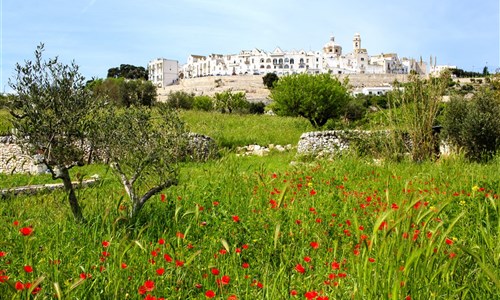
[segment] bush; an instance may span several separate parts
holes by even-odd
[[[269,89],[272,89],[274,85],[279,79],[278,75],[274,73],[267,73],[263,78],[263,82],[265,86]]]
[[[265,111],[265,104],[262,102],[250,102],[248,105],[248,113],[253,114],[263,114]]]
[[[214,99],[214,108],[222,113],[231,113],[235,112],[244,113],[247,111],[249,103],[246,98],[245,92],[238,92],[234,93],[229,90],[227,90],[221,93],[216,93]]]
[[[193,109],[197,110],[206,111],[210,111],[214,109],[214,105],[213,100],[210,96],[202,95],[204,96],[195,96],[193,100]]]
[[[181,109],[186,109],[188,110],[193,108],[194,96],[193,92],[190,94],[186,92],[182,91],[178,91],[176,92],[171,92],[169,93],[167,103],[168,107],[172,108]]]
[[[343,109],[350,99],[350,96],[347,89],[347,81],[341,82],[335,77],[333,77],[329,74],[312,75],[308,74],[296,74],[294,75],[282,77],[274,86],[271,92],[271,97],[273,100],[273,109],[278,115],[287,116],[301,116],[309,120],[312,125],[317,128],[323,126],[329,119],[342,117]]]
[[[500,147],[500,99],[499,94],[487,88],[483,88],[475,94],[471,100],[467,100],[462,96],[453,97],[446,107],[443,119],[444,133],[453,146],[464,149],[467,158],[476,161],[484,161],[493,157]]]

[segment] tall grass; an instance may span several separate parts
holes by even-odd
[[[281,299],[316,295],[333,299],[457,299],[472,298],[493,299],[499,295],[499,221],[498,198],[500,183],[497,160],[487,165],[467,164],[460,160],[444,160],[439,163],[387,163],[379,166],[364,160],[346,156],[334,161],[319,161],[306,165],[290,165],[293,155],[276,153],[266,157],[238,157],[230,153],[219,160],[202,164],[188,163],[182,168],[179,185],[148,202],[134,225],[126,222],[124,195],[119,183],[106,175],[106,168],[98,167],[86,173],[102,172],[104,179],[99,187],[79,190],[88,223],[81,226],[73,222],[63,194],[59,192],[33,196],[22,196],[0,201],[0,270],[4,283],[0,283],[0,295],[15,299],[29,299],[30,288],[16,291],[16,283],[40,283],[36,299],[62,298],[109,299],[144,298],[148,295],[168,299],[205,299],[211,290],[217,299]],[[24,237],[19,229],[31,226],[34,232]],[[26,272],[24,266],[33,266],[33,272]]]

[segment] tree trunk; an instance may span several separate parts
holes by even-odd
[[[69,171],[68,169],[63,167],[62,169],[61,167],[61,177],[60,177],[63,181],[64,186],[66,191],[68,195],[68,198],[71,209],[76,221],[82,223],[86,222],[83,216],[82,211],[79,205],[73,185],[70,178]]]

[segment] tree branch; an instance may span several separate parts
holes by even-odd
[[[154,195],[166,188],[171,187],[169,186],[177,185],[178,183],[178,179],[176,178],[174,179],[170,179],[159,185],[150,189],[150,190],[143,195],[139,201],[139,205],[141,206],[144,205],[145,202]]]

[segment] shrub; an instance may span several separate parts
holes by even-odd
[[[330,119],[342,116],[344,106],[349,102],[350,96],[347,89],[347,81],[341,82],[335,77],[333,77],[329,74],[312,75],[308,74],[296,74],[294,75],[282,77],[275,85],[271,93],[271,97],[274,101],[273,105],[273,109],[278,115],[287,116],[301,116],[309,120],[312,125],[317,128],[322,126]]]
[[[223,91],[225,92],[215,94],[214,102],[214,106],[216,110],[220,111],[221,113],[246,112],[248,108],[249,103],[246,99],[246,96],[244,92],[238,92],[234,93],[229,90]]]
[[[467,100],[462,96],[453,97],[446,107],[443,119],[443,123],[445,134],[454,147],[462,148],[469,159],[477,161],[482,161],[490,159],[500,149],[500,97],[491,90],[487,88],[483,88],[473,96],[471,100]]]
[[[265,111],[265,104],[262,102],[250,102],[248,105],[248,113],[253,114],[263,114]]]
[[[272,89],[274,85],[279,79],[278,75],[274,73],[267,73],[263,78],[263,82],[265,86],[269,89]]]
[[[201,96],[195,96],[193,100],[193,109],[204,111],[210,111],[214,109],[214,105],[213,100],[210,96],[203,95]]]
[[[177,91],[175,92],[171,92],[169,93],[167,103],[168,107],[172,108],[181,109],[186,109],[188,110],[193,108],[194,96],[193,92],[190,94],[186,92],[182,91]]]

